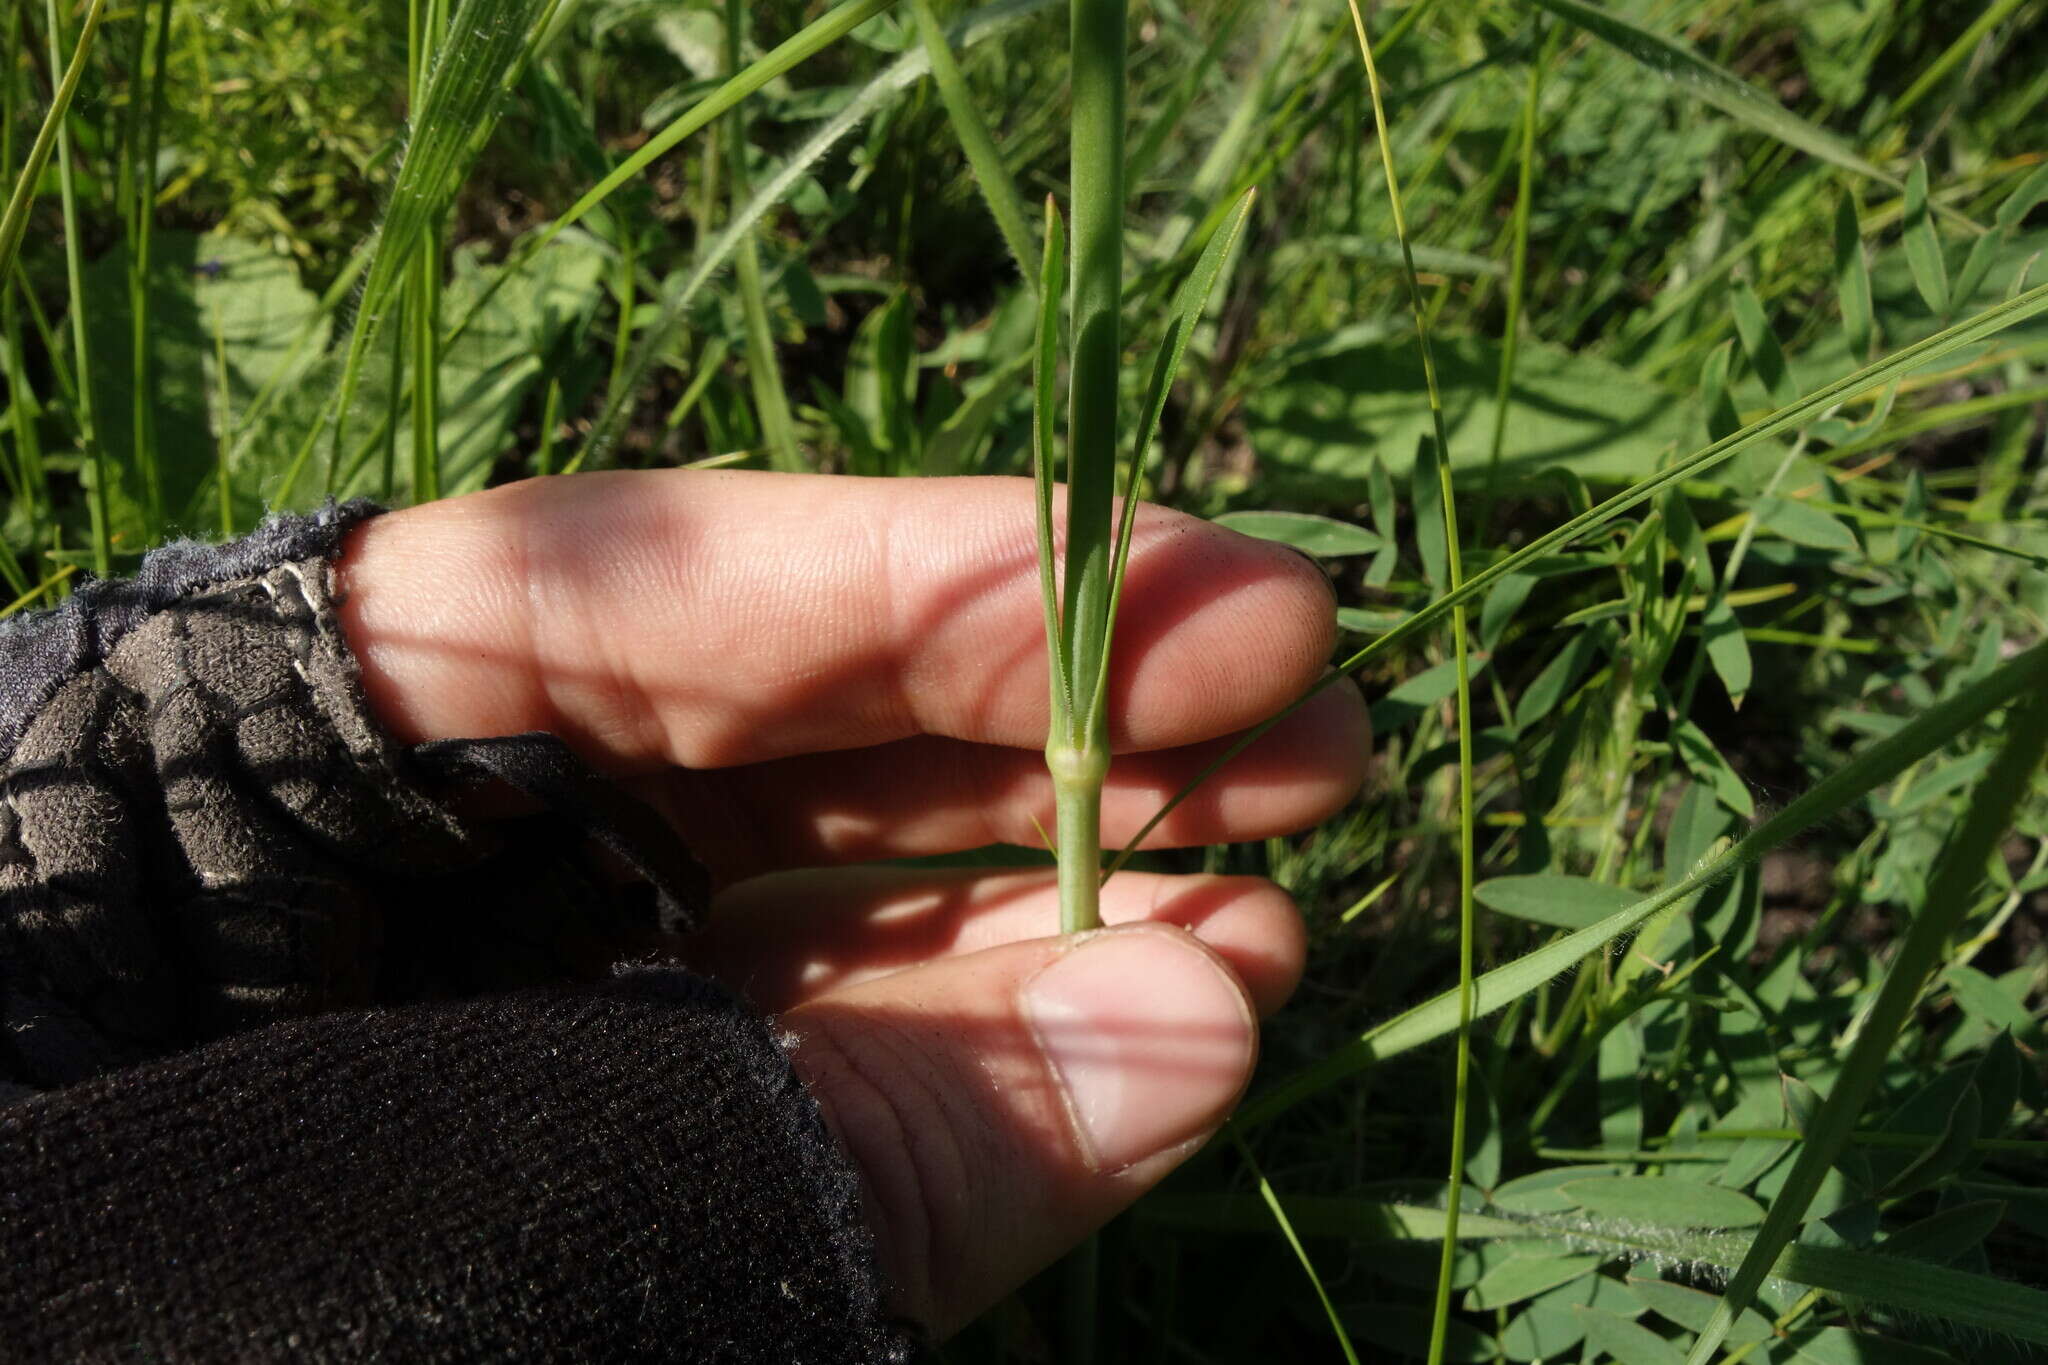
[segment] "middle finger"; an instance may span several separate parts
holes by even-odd
[[[728,769],[667,771],[635,781],[636,791],[663,813],[723,885],[774,870],[943,854],[999,843],[1037,847],[1054,822],[1052,788],[1040,752],[925,736],[864,749],[817,753]],[[1370,727],[1361,696],[1349,681],[1341,681],[1317,694],[1207,781],[1147,838],[1146,847],[1175,847],[1249,840],[1296,831],[1327,818],[1350,800],[1364,777],[1370,749]],[[1168,800],[1233,741],[1223,740],[1115,758],[1104,788],[1101,831],[1105,846],[1121,846]]]

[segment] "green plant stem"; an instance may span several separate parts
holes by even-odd
[[[131,407],[133,456],[143,477],[148,532],[154,540],[166,524],[162,480],[157,457],[155,388],[151,371],[151,265],[160,123],[170,37],[171,0],[159,0],[150,81],[146,100],[139,95],[140,145],[135,169],[133,235],[131,258],[131,367],[133,378]]]
[[[215,472],[220,532],[224,540],[234,535],[230,472],[230,457],[232,446],[232,393],[225,346],[224,329],[220,310],[217,305],[211,309],[216,395],[215,430],[217,434]]]
[[[1062,928],[1069,933],[1099,927],[1099,809],[1101,777],[1107,772],[1106,690],[1098,686],[1106,661],[1111,586],[1112,530],[1119,437],[1126,65],[1126,6],[1123,0],[1071,0],[1073,258],[1071,371],[1069,401],[1066,573],[1062,631],[1073,702],[1065,736],[1051,736],[1047,752],[1063,827],[1058,831]],[[1064,827],[1070,813],[1079,827]]]
[[[412,380],[411,427],[412,499],[416,504],[439,498],[439,410],[440,266],[443,235],[438,224],[428,227],[413,258],[405,292],[403,331],[410,343]],[[446,26],[440,0],[411,0],[408,11],[409,116],[416,128],[424,107],[428,77]],[[395,385],[390,400],[400,401]]]
[[[14,444],[16,480],[29,509],[29,545],[39,544],[50,500],[35,424],[36,405],[28,380],[26,352],[22,341],[15,288],[10,277],[14,272],[0,262],[0,346],[5,346],[0,362],[5,367]],[[0,45],[0,181],[14,172],[15,141],[14,130],[20,61],[23,51],[26,17],[21,6],[11,6],[7,13],[4,45]]]
[[[41,177],[53,151],[63,139],[64,121],[86,65],[90,50],[105,13],[105,0],[91,0],[68,66],[61,59],[58,18],[55,6],[46,0],[45,12],[50,31],[51,70],[63,72],[41,126],[20,173],[16,177],[4,214],[0,214],[0,280],[11,274]],[[7,79],[14,79],[11,67]]]
[[[80,437],[91,469],[92,485],[89,501],[94,572],[103,579],[111,572],[111,548],[107,485],[110,470],[97,430],[92,392],[83,282],[82,248],[69,134],[62,121],[63,106],[68,103],[68,89],[53,107],[71,317]],[[56,0],[46,0],[45,9],[52,69],[62,68],[62,26]],[[65,83],[75,87],[75,74],[82,61],[102,7],[96,2],[81,33]],[[0,250],[0,265],[6,265],[12,250]]]
[[[797,444],[790,406],[783,384],[767,303],[755,229],[748,227],[738,246],[735,269],[744,313],[748,379],[763,440],[774,468],[790,472],[802,471],[803,463]],[[726,123],[728,179],[735,211],[745,204],[748,193],[747,144],[745,118],[737,112]],[[741,0],[727,0],[725,22],[727,74],[729,82],[740,75],[747,7]],[[611,401],[625,401],[621,393]]]
[[[1476,1006],[1474,975],[1475,908],[1474,897],[1476,848],[1469,640],[1465,609],[1459,605],[1451,614],[1457,684],[1456,697],[1459,797],[1459,1015],[1455,1043],[1455,1100],[1453,1108],[1446,1230],[1442,1241],[1428,1359],[1431,1365],[1442,1365],[1448,1341],[1449,1314],[1457,1249],[1457,1227],[1467,1144],[1471,1059],[1470,1034]],[[1366,72],[1394,228],[1401,250],[1432,417],[1449,587],[1455,593],[1464,583],[1447,433],[1429,330],[1428,318],[1414,261],[1385,112],[1381,85],[1364,19],[1356,0],[1348,4]]]

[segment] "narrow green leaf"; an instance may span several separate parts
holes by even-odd
[[[1885,1198],[1903,1198],[1922,1191],[1958,1169],[1970,1159],[1981,1121],[1982,1103],[1980,1095],[1974,1084],[1966,1087],[1951,1110],[1939,1139],[1919,1153],[1911,1162],[1889,1181],[1880,1193]]]
[[[1319,557],[1340,557],[1375,553],[1387,543],[1375,533],[1347,522],[1313,514],[1272,511],[1238,511],[1214,517],[1214,522],[1245,535],[1279,542]]]
[[[1859,547],[1854,535],[1842,521],[1828,513],[1797,499],[1771,497],[1760,500],[1753,512],[1761,529],[1793,543],[1818,549],[1853,554]]]
[[[739,244],[735,272],[742,309],[747,378],[760,431],[772,467],[785,472],[801,472],[806,468],[798,443],[769,313],[761,262],[758,230],[748,229]],[[747,124],[738,113],[724,124],[724,162],[733,200],[744,203],[749,182]],[[744,0],[726,0],[723,28],[727,80],[738,77],[747,32],[748,8]],[[864,411],[872,439],[894,462],[905,456],[889,422],[907,402],[883,386],[880,401],[897,398],[886,416]],[[617,399],[627,353],[622,344],[614,362],[611,385],[613,401]],[[887,306],[881,312],[884,327],[892,315]]]
[[[1711,665],[1729,695],[1732,706],[1739,709],[1753,679],[1752,659],[1740,622],[1724,594],[1716,593],[1702,619],[1702,641]]]
[[[1720,441],[1737,432],[1741,425],[1728,388],[1735,342],[1731,340],[1722,343],[1711,351],[1702,367],[1701,398],[1707,436],[1710,441]]]
[[[1340,1344],[1349,1365],[1359,1365],[1359,1358],[1346,1330],[1346,1325],[1332,1302],[1321,1278],[1301,1241],[1276,1193],[1254,1159],[1247,1145],[1240,1140],[1237,1145],[1240,1154],[1256,1180],[1261,1197],[1311,1283]]]
[[[1674,721],[1671,730],[1671,739],[1682,760],[1693,776],[1711,787],[1723,804],[1739,815],[1750,819],[1754,814],[1754,801],[1747,787],[1703,730],[1689,718]]]
[[[2013,234],[2036,205],[2048,197],[2048,162],[2034,169],[1996,210],[1993,230],[1983,234],[1973,241],[1964,265],[1953,284],[1952,298],[1966,307],[1983,286],[1992,267],[2009,243]]]
[[[1582,929],[1640,901],[1641,893],[1580,877],[1549,874],[1501,877],[1480,883],[1474,890],[1478,901],[1494,911],[1526,921],[1570,929]]]
[[[1792,1242],[1768,1272],[1774,1277],[1811,1286],[1854,1301],[1883,1306],[1890,1313],[1944,1319],[1973,1329],[2048,1345],[2048,1293],[2012,1281],[1960,1271],[1920,1260]],[[1694,1345],[1694,1360],[1707,1356],[1713,1348],[1701,1347],[1709,1338],[1703,1334]],[[1724,1311],[1732,1296],[1732,1288],[1723,1300]],[[1751,1248],[1765,1235],[1759,1232]]]
[[[845,396],[847,406],[863,418],[879,449],[891,456],[889,473],[908,469],[915,441],[914,414],[917,362],[911,301],[908,291],[896,290],[883,306],[872,311],[857,330],[846,361]]]
[[[13,277],[14,263],[26,231],[32,203],[91,54],[92,46],[105,14],[105,0],[93,0],[86,13],[72,51],[35,140],[13,186],[4,214],[0,216],[0,289]],[[6,78],[12,81],[16,74],[10,71]]]
[[[1729,1284],[1723,1307],[1697,1339],[1690,1358],[1691,1365],[1707,1365],[1736,1313],[1744,1307],[1798,1231],[1805,1212],[1852,1131],[1939,956],[1982,881],[1988,858],[2011,824],[2013,812],[2048,751],[2048,691],[2037,688],[2009,714],[1999,759],[1977,788],[1968,811],[1935,866],[1924,905],[1912,921],[1826,1101],[1797,1153],[1791,1174]]]
[[[1752,1226],[1764,1220],[1764,1208],[1744,1194],[1718,1186],[1672,1177],[1635,1176],[1631,1177],[1592,1177],[1561,1185],[1561,1192],[1595,1215],[1655,1226],[1702,1228],[1731,1228]]]
[[[2003,1200],[1977,1200],[1943,1209],[1899,1230],[1885,1239],[1881,1247],[1884,1252],[1942,1264],[1946,1264],[1982,1244],[2004,1218],[2008,1205]]]
[[[1879,182],[1896,186],[1897,180],[1855,152],[1844,140],[1788,111],[1774,96],[1758,90],[1676,40],[1651,32],[1611,12],[1580,0],[1536,0],[1537,4],[1613,46],[1680,89],[1749,126],[1810,155]]]
[[[1397,613],[1356,608],[1338,608],[1337,621],[1341,630],[1357,634],[1378,635],[1395,628],[1404,618]]]
[[[361,368],[417,252],[436,233],[499,115],[504,77],[521,62],[543,13],[554,0],[462,0],[428,79],[423,100],[411,111],[407,149],[370,254],[336,399],[335,454],[327,469],[330,487],[340,473],[340,436],[361,377]],[[275,499],[287,501],[310,447],[305,447],[287,471]]]
[[[2048,1344],[2048,1293],[2008,1280],[1957,1270],[1908,1257],[1795,1242],[1785,1248],[1770,1271],[1774,1278],[1900,1315],[1945,1321],[1967,1329]],[[1736,1265],[1753,1239],[1742,1234],[1717,1234],[1590,1220],[1581,1215],[1503,1217],[1466,1211],[1461,1215],[1460,1237],[1464,1242],[1545,1237],[1572,1251],[1687,1264],[1703,1276],[1717,1278]],[[1358,1242],[1434,1240],[1443,1234],[1445,1210],[1337,1196],[1293,1198],[1288,1210],[1292,1224],[1302,1235],[1347,1238]],[[1259,1201],[1241,1194],[1154,1196],[1141,1205],[1137,1216],[1162,1226],[1245,1232],[1271,1227],[1270,1214]],[[1595,1294],[1594,1305],[1623,1316],[1629,1307],[1610,1304]]]
[[[1845,191],[1838,204],[1835,227],[1836,288],[1851,358],[1864,359],[1870,355],[1874,338],[1874,309],[1869,275],[1855,199]]]
[[[1168,331],[1156,358],[1142,418],[1135,434],[1124,483],[1124,504],[1117,531],[1098,676],[1095,681],[1098,697],[1106,687],[1113,633],[1129,556],[1145,460],[1161,420],[1184,355],[1205,310],[1214,285],[1253,208],[1257,191],[1251,188],[1241,196],[1233,212],[1211,238],[1175,300]]]
[[[1730,305],[1738,335],[1751,367],[1773,404],[1782,407],[1795,401],[1798,397],[1783,350],[1758,297],[1748,283],[1738,283],[1730,290]]]
[[[1383,587],[1389,582],[1398,565],[1397,512],[1393,482],[1383,460],[1375,457],[1368,472],[1367,480],[1368,498],[1375,528],[1385,543],[1367,570],[1364,581],[1368,586]]]
[[[1033,402],[1033,466],[1040,575],[1051,678],[1054,730],[1070,730],[1074,723],[1074,703],[1056,580],[1057,555],[1053,527],[1053,471],[1057,456],[1057,388],[1061,310],[1066,275],[1064,223],[1050,194],[1045,201],[1045,235],[1038,285],[1038,317],[1034,355]]]
[[[2009,230],[2019,227],[2035,207],[2048,198],[2048,161],[2038,165],[2001,204],[1994,214],[1994,224],[1998,229]]]
[[[1443,1236],[1447,1212],[1444,1208],[1343,1196],[1295,1196],[1288,1201],[1289,1222],[1303,1235],[1370,1241],[1436,1242]],[[1272,1219],[1265,1203],[1241,1193],[1223,1194],[1154,1194],[1138,1206],[1135,1217],[1159,1226],[1217,1232],[1253,1232],[1271,1229]],[[1460,1222],[1460,1240],[1474,1241],[1542,1235],[1547,1231],[1521,1221],[1464,1210]]]
[[[1917,778],[1894,800],[1886,801],[1883,812],[1889,817],[1911,814],[1972,783],[1995,762],[1996,751],[1987,749],[1959,758],[1934,765],[1929,772]]]
[[[1517,730],[1527,730],[1549,716],[1577,684],[1600,651],[1610,643],[1608,628],[1575,631],[1559,654],[1550,661],[1524,691],[1515,706],[1514,723]]]
[[[1929,308],[1937,317],[1946,318],[1950,312],[1951,297],[1945,260],[1930,210],[1926,164],[1922,161],[1915,163],[1906,184],[1903,226],[1903,242],[1908,265],[1916,287]]]
[[[1504,579],[1487,596],[1480,615],[1480,648],[1494,650],[1514,616],[1528,599],[1540,579],[1535,574],[1517,574]]]
[[[1574,1306],[1572,1312],[1580,1319],[1588,1345],[1597,1352],[1603,1352],[1628,1365],[1682,1365],[1683,1356],[1672,1343],[1636,1322],[1590,1306]]]
[[[1457,694],[1459,673],[1458,661],[1451,658],[1415,674],[1384,694],[1372,707],[1370,712],[1375,733],[1386,734],[1414,720],[1424,711]],[[1476,677],[1488,663],[1487,656],[1477,656],[1472,659],[1471,675]]]
[[[545,230],[535,250],[589,213],[619,188],[632,181],[667,152],[776,79],[832,45],[870,19],[891,7],[895,0],[846,0],[721,84],[718,88],[683,112],[578,199]]]
[[[1507,1306],[1531,1298],[1592,1273],[1604,1262],[1600,1255],[1532,1255],[1511,1257],[1485,1272],[1466,1294],[1462,1307],[1470,1312]]]
[[[1652,1312],[1691,1332],[1698,1332],[1710,1318],[1719,1302],[1719,1296],[1687,1286],[1660,1279],[1640,1279],[1632,1276],[1625,1281],[1630,1292]],[[1774,1335],[1771,1324],[1753,1311],[1744,1311],[1729,1336],[1730,1344],[1738,1346],[1768,1340]]]
[[[1000,156],[990,132],[973,101],[946,34],[932,10],[930,0],[913,0],[915,17],[934,81],[980,190],[1022,278],[1031,280],[1033,256],[1023,199]]]
[[[1952,1357],[1929,1349],[1840,1327],[1831,1326],[1792,1334],[1790,1341],[1797,1361],[1804,1365],[1953,1365]]]
[[[2031,1012],[2017,993],[2009,993],[1993,978],[1975,967],[1959,963],[1949,967],[1943,974],[1957,1004],[1970,1017],[1989,1027],[2024,1034],[2033,1032],[2036,1026]]]

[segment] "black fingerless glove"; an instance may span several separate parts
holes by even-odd
[[[766,1025],[711,984],[672,969],[634,969],[605,984],[501,993],[570,977],[569,945],[693,922],[705,899],[703,872],[658,822],[544,735],[396,747],[368,719],[355,664],[334,618],[330,567],[345,532],[377,509],[359,502],[273,523],[229,546],[174,545],[151,555],[134,581],[89,583],[57,610],[0,621],[0,1187],[0,1336],[11,1359],[425,1359],[902,1360],[908,1338],[885,1320],[855,1179]],[[507,782],[539,799],[538,813],[484,826],[456,813],[462,787]]]

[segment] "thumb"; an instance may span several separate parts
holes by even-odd
[[[1133,1201],[1205,1141],[1239,1098],[1256,1059],[1256,1017],[1243,984],[1218,955],[1183,929],[1150,923],[1015,944],[939,961],[819,996],[782,1017],[796,1037],[795,1063],[861,1174],[868,1216],[898,1309],[943,1337],[1007,1293]]]

